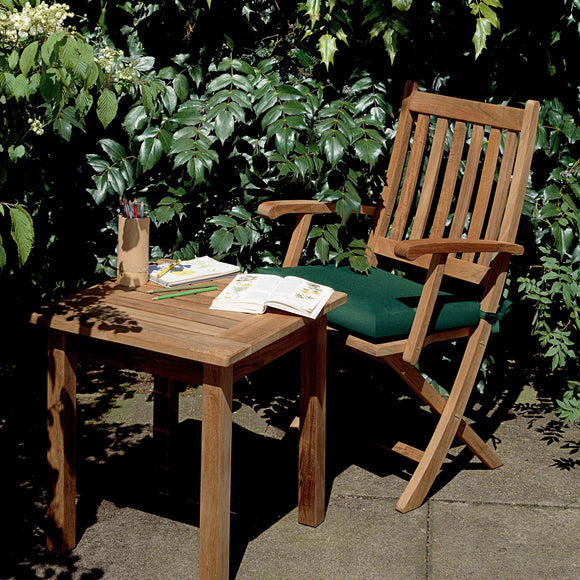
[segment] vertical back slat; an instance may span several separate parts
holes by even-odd
[[[467,126],[465,122],[455,122],[454,132],[441,192],[436,213],[434,219],[429,238],[439,238],[443,237],[444,232],[453,198],[464,146]]]
[[[399,240],[403,239],[410,212],[412,207],[419,175],[422,165],[426,142],[429,130],[429,116],[425,115],[419,115],[416,122],[416,128],[414,133],[413,140],[401,191],[400,197],[394,217],[392,228],[389,237],[392,239]]]
[[[499,232],[508,194],[517,148],[518,135],[511,131],[507,133],[502,160],[496,186],[494,198],[485,233],[485,239],[494,240],[498,238]],[[490,264],[492,255],[488,254],[484,254],[480,256],[478,263],[488,266]]]
[[[391,221],[393,209],[397,198],[400,182],[405,164],[408,148],[408,144],[413,125],[413,117],[409,109],[410,96],[417,88],[417,84],[408,82],[405,87],[400,116],[392,152],[387,172],[386,183],[384,187],[373,227],[367,244],[372,251],[376,251],[374,241],[378,238],[385,237]],[[369,259],[372,265],[376,265],[376,259],[370,254]]]
[[[468,154],[464,173],[452,224],[449,235],[450,238],[457,238],[461,237],[465,228],[467,214],[472,200],[474,188],[477,177],[484,133],[484,128],[480,125],[474,125],[472,131]]]
[[[409,239],[419,239],[424,237],[428,219],[431,210],[444,152],[446,136],[449,124],[448,119],[438,117],[437,121],[424,181],[419,202],[417,209],[417,213]]]
[[[502,134],[501,130],[493,127],[490,132],[478,190],[468,233],[468,239],[479,239],[482,233],[490,199],[500,149]],[[462,255],[463,261],[472,262],[475,255],[471,253]]]
[[[538,101],[527,101],[525,108],[518,149],[518,153],[515,164],[506,206],[498,239],[503,241],[514,242],[524,201],[535,142],[539,105]]]

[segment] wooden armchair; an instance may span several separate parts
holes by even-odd
[[[361,213],[375,215],[368,243],[372,267],[368,277],[351,271],[348,267],[298,265],[314,214],[334,212],[334,204],[312,201],[272,201],[261,204],[257,213],[268,218],[299,214],[282,269],[268,269],[269,273],[298,275],[348,293],[348,302],[328,315],[329,325],[345,332],[346,346],[390,365],[425,403],[440,417],[425,452],[400,442],[392,450],[419,463],[395,508],[404,513],[421,505],[430,489],[456,436],[487,466],[494,469],[503,463],[462,418],[482,360],[503,290],[511,254],[523,254],[523,247],[515,243],[535,141],[539,104],[528,100],[524,109],[452,98],[419,91],[416,83],[407,82],[385,186],[377,208],[363,207]],[[415,367],[423,348],[431,343],[466,338],[465,352],[447,400],[440,395]],[[386,270],[384,261],[427,271],[423,284],[396,275]],[[477,299],[441,290],[441,285],[451,278],[475,289]]]

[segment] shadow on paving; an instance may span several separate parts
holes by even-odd
[[[78,404],[78,480],[77,537],[96,522],[98,506],[105,500],[195,526],[199,525],[199,479],[201,424],[198,419],[181,420],[170,476],[160,477],[152,465],[152,425],[144,423],[107,423],[106,416],[122,401],[139,394],[152,404],[152,377],[139,373],[83,365],[79,367]],[[231,568],[235,576],[249,543],[297,506],[298,434],[288,427],[298,411],[297,372],[299,366],[294,352],[237,383],[234,388],[234,411],[247,405],[281,435],[274,439],[235,424],[233,434]],[[426,445],[437,420],[385,365],[354,357],[337,360],[330,358],[328,384],[327,485],[329,493],[336,477],[353,464],[382,477],[391,474],[409,480],[412,464],[384,449],[399,439],[420,448]],[[79,569],[78,556],[50,554],[44,547],[46,488],[46,416],[44,395],[45,371],[42,367],[6,375],[8,412],[3,412],[0,433],[0,445],[3,466],[2,497],[8,498],[3,520],[10,536],[4,540],[0,560],[0,578],[36,579],[35,566],[42,566],[46,578],[71,578]],[[494,434],[501,422],[514,417],[513,409],[528,420],[531,429],[542,415],[553,409],[550,378],[536,359],[519,357],[517,365],[508,357],[481,377],[487,387],[482,395],[475,390],[467,415],[480,435],[494,443]],[[577,468],[578,442],[563,440],[561,428],[556,423],[543,426],[546,444],[560,445],[564,452],[562,465],[555,461],[554,469]],[[482,469],[469,452],[459,452],[437,479],[431,495],[446,485],[461,470]],[[421,363],[427,371],[431,365],[438,382],[445,385],[454,362],[444,358],[439,350],[433,348]],[[543,387],[535,403],[514,405],[525,384]],[[103,569],[82,570],[81,579],[102,578]]]

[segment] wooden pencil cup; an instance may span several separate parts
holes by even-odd
[[[131,219],[119,215],[118,222],[117,278],[117,283],[123,286],[135,288],[147,283],[148,279],[149,251],[149,217]]]

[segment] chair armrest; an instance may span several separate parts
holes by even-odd
[[[524,247],[518,244],[507,242],[488,240],[452,239],[424,239],[420,240],[405,240],[395,243],[394,252],[398,257],[413,260],[423,255],[432,254],[470,253],[481,252],[509,253],[519,255],[524,254]]]
[[[273,219],[286,214],[313,214],[336,213],[336,204],[321,201],[309,200],[278,200],[264,202],[258,206],[257,213],[262,216]],[[374,215],[377,208],[362,205],[360,209],[359,213],[363,215]]]

